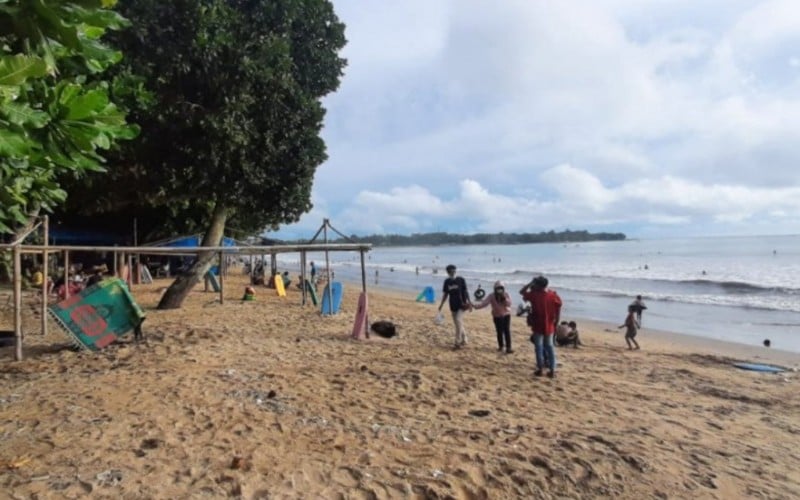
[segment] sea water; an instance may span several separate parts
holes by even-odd
[[[800,235],[789,236],[721,237],[552,244],[445,246],[435,247],[379,247],[368,253],[367,270],[368,283],[406,291],[413,297],[429,284],[435,287],[439,299],[446,265],[453,263],[468,283],[471,293],[479,285],[488,291],[496,280],[504,281],[516,303],[520,300],[516,291],[538,274],[545,275],[564,301],[563,319],[582,318],[622,324],[629,304],[637,295],[642,295],[648,308],[643,315],[644,335],[647,327],[753,345],[761,345],[764,339],[770,339],[774,348],[800,352]],[[358,257],[348,253],[330,253],[330,257],[337,279],[360,282],[361,272]],[[324,254],[313,254],[308,257],[324,268]],[[296,267],[296,259],[281,264]]]

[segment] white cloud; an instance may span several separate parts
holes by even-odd
[[[387,192],[363,192],[358,195],[354,207],[344,215],[347,224],[364,232],[395,231],[399,228],[414,231],[470,227],[477,231],[536,231],[570,227],[587,227],[631,221],[643,224],[670,225],[685,224],[697,218],[724,223],[745,223],[754,218],[785,217],[789,214],[800,214],[800,187],[788,187],[775,190],[735,185],[705,185],[671,176],[649,179],[634,179],[612,187],[606,185],[587,171],[565,164],[545,171],[541,176],[541,183],[556,188],[557,196],[548,202],[535,198],[514,196],[493,192],[471,179],[461,180],[457,194],[449,199],[440,198],[423,187],[393,188]]]
[[[483,205],[494,204],[522,218],[519,208],[541,211],[564,224],[639,228],[656,225],[714,230],[760,215],[764,226],[800,231],[798,218],[774,215],[798,208],[785,198],[800,184],[800,75],[796,49],[800,36],[800,4],[794,0],[674,0],[659,2],[632,0],[566,0],[555,2],[516,0],[491,3],[477,0],[409,1],[374,5],[356,0],[335,0],[335,8],[347,25],[349,68],[338,93],[329,97],[325,134],[331,160],[317,174],[314,188],[328,200],[329,214],[358,223],[362,217],[371,220],[371,227],[412,231],[451,223],[459,210],[477,214],[471,229],[486,228]]]

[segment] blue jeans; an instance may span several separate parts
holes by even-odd
[[[556,365],[554,343],[554,335],[547,335],[535,333],[533,334],[537,368],[539,370],[544,369],[545,355],[547,356],[548,368],[549,370],[554,371]]]

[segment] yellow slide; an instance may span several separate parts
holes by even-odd
[[[274,283],[277,294],[280,297],[285,297],[286,293],[283,281],[282,276],[278,274],[276,274],[274,278]]]

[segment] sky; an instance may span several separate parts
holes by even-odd
[[[337,92],[324,98],[327,114],[323,134],[330,158],[316,170],[312,199],[314,208],[297,223],[283,227],[275,236],[287,238],[311,237],[326,216],[344,234],[447,232],[532,232],[569,229],[624,232],[630,237],[656,237],[800,233],[800,2],[796,0],[509,0],[417,0],[389,1],[333,0],[336,13],[346,25],[348,67]]]

